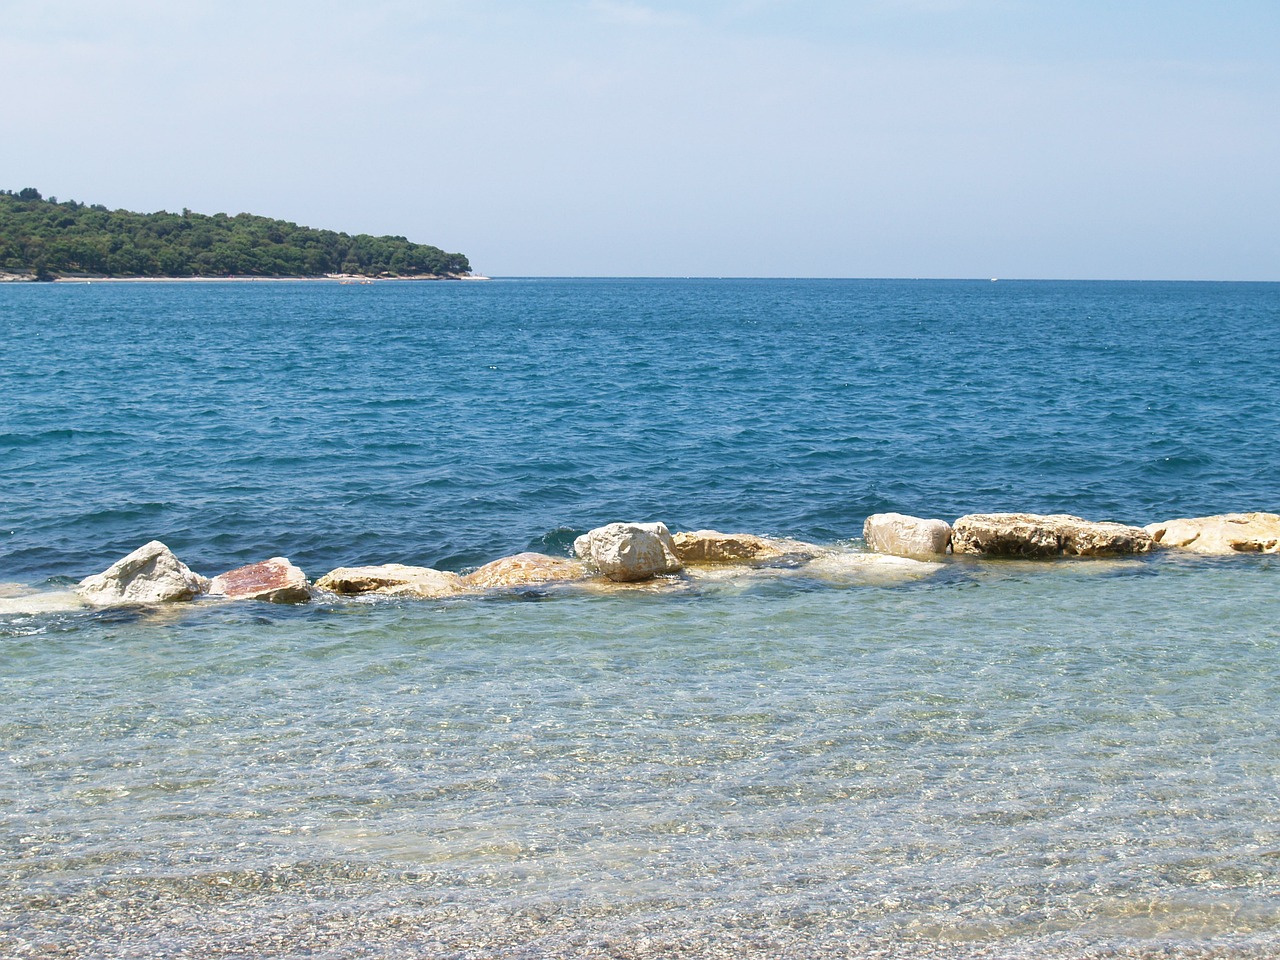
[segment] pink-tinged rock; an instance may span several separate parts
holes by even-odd
[[[1280,553],[1280,514],[1252,512],[1173,520],[1146,526],[1146,530],[1160,546],[1213,555],[1228,555],[1236,553]]]
[[[166,603],[191,600],[209,589],[211,581],[187,568],[161,541],[151,541],[115,563],[102,573],[85,578],[76,588],[76,593],[87,603],[94,606],[107,606]]]
[[[437,599],[456,595],[464,589],[461,577],[456,573],[400,564],[384,564],[368,566],[338,568],[322,577],[315,584],[316,588],[346,595],[373,593],[383,595],[424,599]]]
[[[482,589],[529,586],[552,582],[581,580],[590,575],[585,563],[572,559],[529,552],[495,560],[479,568],[462,579],[466,587]]]
[[[894,513],[882,513],[869,516],[864,523],[863,536],[868,549],[876,553],[911,558],[926,558],[944,555],[951,540],[951,525],[939,519],[925,519]]]
[[[310,589],[304,572],[284,557],[275,557],[267,560],[238,568],[215,577],[210,586],[210,593],[238,600],[260,600],[277,603],[301,603],[311,599]]]

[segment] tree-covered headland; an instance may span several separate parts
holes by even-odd
[[[368,277],[459,276],[471,273],[467,256],[394,236],[350,235],[244,213],[235,215],[161,212],[145,214],[43,197],[35,188],[0,192],[0,272],[25,275],[44,280],[65,276],[112,277],[318,277],[330,274],[348,274]]]

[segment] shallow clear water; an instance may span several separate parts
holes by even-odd
[[[1280,947],[1279,557],[1189,558],[1041,564],[952,562],[936,575],[898,585],[827,582],[799,574],[588,596],[552,590],[430,603],[201,604],[158,610],[0,616],[0,954],[7,956],[1273,956]],[[950,518],[975,509],[1058,510],[1136,522],[1240,508],[1275,509],[1280,290],[1271,285],[529,281],[439,285],[66,286],[0,290],[3,367],[0,581],[62,584],[156,536],[203,573],[284,552],[314,576],[345,562],[405,561],[461,568],[530,547],[563,552],[576,531],[626,517],[833,540],[857,537],[865,514],[889,508]]]

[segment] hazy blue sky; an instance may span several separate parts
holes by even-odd
[[[399,234],[469,254],[476,270],[496,275],[724,275],[1280,279],[1280,4],[1273,0],[1125,2],[1121,0],[689,0],[521,0],[278,0],[176,3],[172,0],[0,0],[0,88],[6,92],[0,185],[139,210],[249,211],[351,232]]]

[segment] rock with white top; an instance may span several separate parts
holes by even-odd
[[[208,579],[190,570],[161,541],[151,541],[113,564],[102,573],[85,578],[76,588],[76,593],[88,604],[99,607],[126,605],[141,605],[188,601],[208,591],[210,584]]]
[[[952,530],[950,524],[940,519],[926,519],[894,513],[882,513],[869,516],[864,522],[863,535],[868,549],[876,553],[909,558],[924,558],[945,555],[951,540]]]
[[[683,566],[668,528],[662,522],[650,523],[612,523],[593,530],[575,539],[574,550],[577,556],[611,580],[619,582],[632,582],[645,580],[658,575],[679,572]]]

